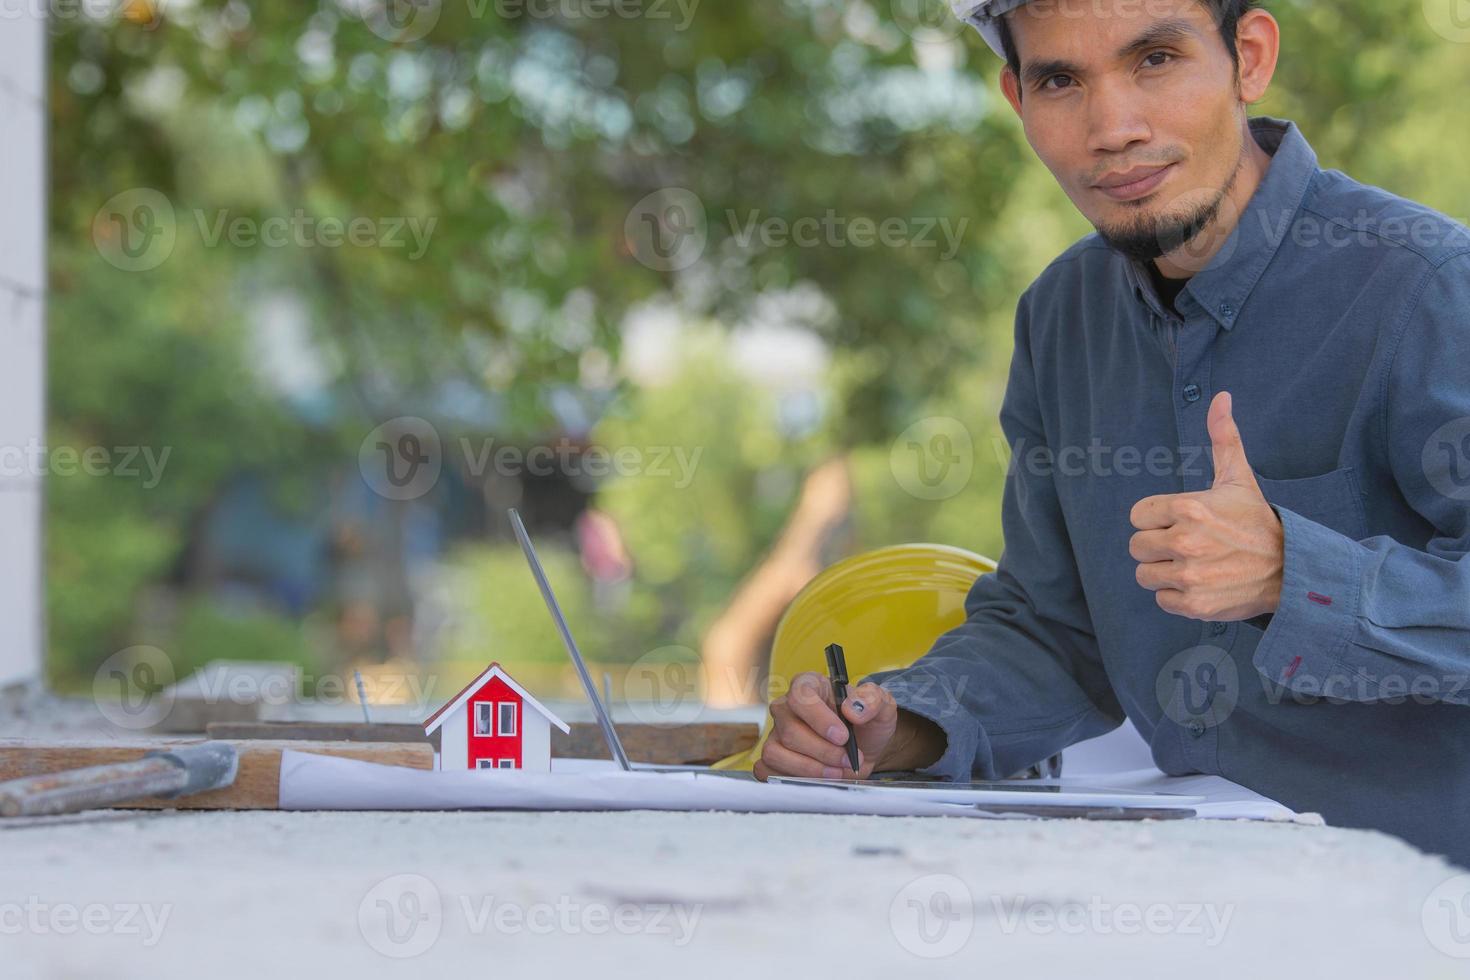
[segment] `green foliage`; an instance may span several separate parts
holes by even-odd
[[[494,3],[445,3],[427,36],[390,43],[340,5],[202,0],[157,6],[157,25],[69,16],[51,19],[51,446],[145,446],[170,451],[162,481],[50,474],[47,495],[47,605],[56,682],[81,683],[105,656],[137,638],[139,598],[177,569],[188,532],[232,473],[263,474],[283,504],[311,496],[378,422],[408,412],[433,385],[456,380],[505,406],[502,440],[554,430],[549,391],[575,391],[599,422],[593,439],[602,446],[677,447],[702,453],[690,486],[645,474],[608,481],[596,500],[621,526],[637,571],[622,598],[595,600],[571,552],[548,547],[554,577],[594,657],[626,662],[666,642],[690,646],[781,528],[808,468],[831,453],[848,453],[855,486],[855,546],[930,538],[998,555],[1003,451],[995,418],[1007,366],[1014,299],[1055,254],[1088,229],[1030,149],[996,82],[1000,63],[968,29],[945,45],[919,42],[895,19],[909,4],[839,0],[698,3],[692,19],[497,17]],[[1296,118],[1324,162],[1464,217],[1470,195],[1456,162],[1470,149],[1454,94],[1470,80],[1465,48],[1433,34],[1419,0],[1274,1],[1286,42],[1275,88],[1257,111]],[[461,621],[444,655],[454,664],[507,648],[553,663],[561,657],[517,551],[471,544],[449,563]],[[817,431],[784,429],[778,396],[732,369],[721,332],[758,317],[763,305],[806,289],[824,300],[803,322],[831,354]],[[304,310],[334,413],[310,427],[290,409],[255,344],[253,319],[268,297],[284,297]],[[916,219],[962,229],[952,255],[935,247],[780,246],[742,239],[751,221],[828,216]],[[92,222],[104,200],[135,187],[161,190],[176,212],[177,246],[158,269],[125,274],[94,248]],[[426,249],[292,243],[280,248],[212,239],[217,222],[298,214],[311,218],[413,220],[430,229]],[[919,418],[955,417],[973,440],[973,473],[957,494],[934,502],[910,495],[893,475],[893,440]],[[640,265],[625,225],[636,202],[665,187],[697,194],[710,234],[701,263],[680,274]],[[683,369],[672,383],[640,387],[618,372],[625,324],[649,300],[673,304],[687,326]],[[232,618],[199,606],[165,643],[191,659],[214,635],[237,656],[309,656],[296,625]]]
[[[517,662],[566,663],[565,651],[519,548],[512,545],[495,547],[479,546],[465,549],[451,559],[444,571],[444,586],[455,610],[462,610],[446,628],[444,660],[466,664],[477,671],[488,661],[512,656]],[[536,549],[568,620],[586,623],[593,608],[591,591],[576,555],[562,543],[548,541]],[[606,630],[584,630],[578,641],[588,659],[602,660],[610,639]]]
[[[644,651],[667,642],[698,647],[699,635],[764,552],[787,518],[806,468],[821,458],[818,437],[785,436],[778,422],[776,396],[729,367],[729,353],[720,334],[706,334],[688,345],[670,381],[636,391],[598,426],[594,439],[603,446],[641,449],[649,465],[642,471],[610,480],[598,494],[598,504],[617,520],[637,567],[635,594],[657,612],[651,620],[659,633],[639,639]],[[655,454],[669,453],[659,466]]]
[[[259,381],[248,372],[237,320],[219,298],[233,287],[226,277],[201,278],[202,268],[182,258],[147,277],[127,274],[101,262],[96,253],[58,245],[52,252],[53,290],[48,372],[50,424],[46,508],[47,613],[51,631],[53,681],[64,686],[89,677],[97,662],[130,643],[134,609],[145,587],[166,575],[177,560],[186,528],[231,472],[252,468],[278,473],[283,490],[305,475],[291,467],[301,462],[308,436],[259,390]],[[62,454],[106,453],[106,464],[87,471]]]
[[[179,677],[185,677],[214,659],[238,661],[265,659],[295,664],[303,669],[303,673],[309,679],[317,668],[316,651],[309,639],[306,625],[286,620],[279,616],[258,611],[229,609],[209,600],[197,599],[185,604],[172,634],[169,656]]]

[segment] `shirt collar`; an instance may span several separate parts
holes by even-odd
[[[1260,146],[1273,156],[1271,164],[1226,242],[1203,270],[1192,277],[1177,301],[1178,310],[1188,317],[1202,311],[1215,318],[1223,328],[1231,329],[1251,292],[1284,239],[1284,233],[1302,203],[1311,180],[1319,172],[1317,156],[1293,121],[1264,116],[1249,119],[1250,132]],[[1157,312],[1163,313],[1146,267],[1133,259],[1124,259],[1125,274],[1136,296]]]

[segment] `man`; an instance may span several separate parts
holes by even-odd
[[[1002,516],[1006,547],[997,573],[979,578],[967,598],[967,618],[910,668],[873,675],[839,709],[854,724],[864,778],[876,770],[918,770],[950,779],[1002,777],[1131,718],[1165,773],[1216,773],[1337,825],[1379,828],[1470,866],[1470,406],[1470,231],[1427,208],[1322,168],[1294,123],[1246,114],[1268,89],[1278,56],[1279,24],[1247,0],[985,0],[974,20],[1007,63],[1000,80],[1033,148],[1096,231],[1057,258],[1019,300],[1013,361],[1000,419],[1013,451]],[[756,774],[840,775],[846,738],[823,677],[804,673],[772,707],[775,724]]]

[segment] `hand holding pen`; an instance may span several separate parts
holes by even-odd
[[[844,650],[839,644],[828,644],[824,651],[827,660],[829,681],[831,685],[834,704],[841,706],[848,698],[847,684],[848,680]],[[851,771],[856,774],[861,768],[858,745],[852,722],[843,717],[842,721],[848,736],[845,745]]]
[[[806,672],[793,677],[788,694],[771,702],[773,728],[753,769],[757,778],[764,779],[773,774],[819,778],[868,778],[892,742],[900,718],[893,696],[874,683],[863,683],[840,698],[834,690],[832,678],[816,672]],[[841,673],[843,688],[848,683],[844,662]]]

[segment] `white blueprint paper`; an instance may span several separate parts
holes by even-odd
[[[504,770],[440,772],[379,765],[360,761],[288,751],[281,756],[280,803],[281,809],[376,810],[499,809],[542,810],[713,810],[913,816],[995,816],[973,806],[937,801],[930,792],[889,789],[879,791],[769,784],[723,776],[690,773],[624,772],[605,761],[554,760],[551,774]],[[1286,808],[1217,777],[1168,778],[1153,770],[1154,780],[1137,773],[1089,773],[1086,781],[1134,793],[1172,792],[1180,797],[1136,800],[1135,806],[1185,805],[1208,817],[1290,820],[1294,815]],[[1034,794],[993,794],[988,801],[1017,803],[1062,802],[1055,797],[1043,802]]]

